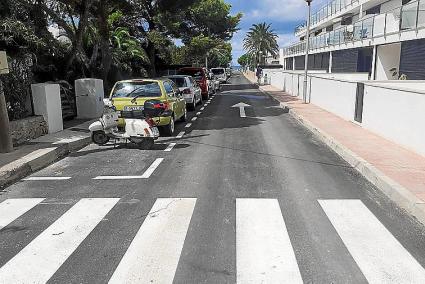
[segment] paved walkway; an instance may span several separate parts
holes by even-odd
[[[5,185],[13,182],[37,170],[46,166],[52,162],[72,151],[76,150],[85,146],[90,142],[90,134],[88,127],[91,121],[80,121],[76,120],[67,123],[65,130],[55,133],[45,135],[14,148],[14,151],[10,153],[0,153],[0,188]]]
[[[406,149],[399,145],[373,133],[352,122],[343,119],[312,104],[305,104],[296,97],[289,95],[282,91],[270,85],[264,85],[259,88],[268,93],[282,104],[290,109],[293,115],[309,125],[311,129],[315,129],[329,139],[329,136],[333,141],[332,143],[344,148],[356,156],[360,161],[364,162],[381,173],[381,177],[402,191],[402,194],[411,202],[401,201],[405,207],[420,206],[425,213],[425,157]],[[256,81],[252,73],[244,75],[252,82]],[[391,192],[386,192],[392,199]],[[370,177],[367,178],[376,184]],[[398,198],[393,198],[396,202]]]

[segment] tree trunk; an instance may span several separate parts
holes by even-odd
[[[110,45],[110,32],[108,24],[108,15],[105,0],[100,0],[98,4],[98,26],[100,34],[100,49],[102,57],[101,66],[101,77],[104,82],[105,89],[107,90],[109,86],[108,77],[109,72],[111,68],[112,60]]]

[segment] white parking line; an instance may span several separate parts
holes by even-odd
[[[164,159],[165,158],[157,158],[151,165],[142,175],[136,176],[98,176],[92,179],[97,180],[119,180],[138,179],[146,179],[150,177],[155,170],[160,164]]]
[[[176,144],[177,143],[170,143],[166,149],[163,151],[167,152],[170,152]]]
[[[185,132],[183,131],[182,131],[175,137],[178,139],[182,138],[184,136]]]
[[[59,177],[61,176],[56,177],[52,176],[53,177],[49,177],[43,176],[45,177],[40,176],[38,177],[31,177],[25,178],[22,180],[29,181],[47,181],[64,180],[68,180],[72,178],[70,177]]]
[[[196,121],[197,119],[196,115],[195,117],[192,118],[192,121]]]
[[[199,110],[203,111],[205,108],[206,107],[203,107]]]
[[[197,112],[196,115],[200,115],[201,113],[202,112]]]
[[[187,123],[185,127],[186,128],[190,128],[192,124],[193,123]]]
[[[204,106],[205,107],[209,104],[207,103],[205,103]]]

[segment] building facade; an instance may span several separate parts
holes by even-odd
[[[425,0],[333,0],[313,14],[311,18],[309,70],[325,70],[332,73],[368,72],[370,80],[396,80],[401,78],[411,80],[425,80]],[[286,70],[304,70],[306,25],[302,24],[295,28],[295,34],[300,40],[296,43],[281,50],[280,62]]]

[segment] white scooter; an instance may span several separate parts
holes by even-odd
[[[123,140],[126,142],[129,140],[134,143],[139,145],[140,148],[149,149],[154,145],[154,141],[159,137],[159,132],[152,117],[160,117],[166,108],[162,102],[157,100],[149,100],[144,103],[144,109],[142,110],[117,111],[115,107],[111,103],[105,104],[103,116],[100,119],[89,126],[92,140],[95,144],[102,145],[106,144],[111,139],[119,140]],[[125,121],[125,131],[119,131],[118,126],[118,121],[121,116]]]

